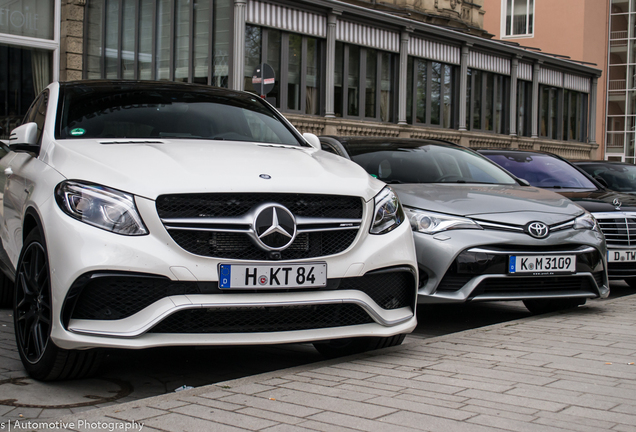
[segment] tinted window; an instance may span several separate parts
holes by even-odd
[[[94,88],[78,86],[65,90],[58,139],[111,138],[169,138],[246,141],[294,145],[300,145],[294,134],[276,116],[274,112],[254,97],[246,97],[242,95],[194,88],[177,89],[170,87],[155,88],[141,87]]]
[[[600,177],[605,181],[610,189],[618,191],[636,191],[636,166],[623,165],[589,164],[579,166],[594,177]]]
[[[491,154],[486,153],[486,156],[498,164],[518,177],[527,180],[531,185],[544,188],[564,188],[587,189],[598,189],[588,178],[567,162],[562,160],[548,155],[513,153]]]
[[[360,144],[348,144],[347,148],[352,159],[364,168],[370,174],[388,183],[477,183],[500,184],[516,184],[515,180],[502,170],[484,158],[468,150],[437,145],[418,145],[408,146],[397,144],[382,144],[378,145]]]

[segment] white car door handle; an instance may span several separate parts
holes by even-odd
[[[4,170],[4,174],[7,176],[11,176],[13,173],[12,169],[9,167]]]

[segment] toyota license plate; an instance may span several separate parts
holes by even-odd
[[[272,265],[253,265],[219,264],[219,288],[224,289],[269,289],[292,288],[325,287],[327,283],[327,265],[323,262],[315,263],[292,264]]]
[[[509,273],[514,274],[524,274],[569,273],[574,273],[576,270],[576,255],[524,255],[520,256],[509,256]]]
[[[607,262],[624,262],[628,263],[632,262],[636,262],[636,250],[608,250],[608,257]]]

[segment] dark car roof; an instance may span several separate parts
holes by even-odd
[[[319,137],[321,138],[333,139],[345,145],[350,144],[356,145],[363,144],[371,144],[375,145],[382,144],[392,144],[415,145],[428,145],[432,144],[437,145],[443,145],[451,147],[455,147],[465,149],[467,148],[451,142],[449,141],[430,139],[405,138],[393,137],[377,137],[355,136],[342,136],[324,135]]]
[[[634,164],[626,162],[611,161],[603,160],[570,160],[571,163],[578,165],[594,164],[597,165],[613,165],[632,166],[636,166]]]

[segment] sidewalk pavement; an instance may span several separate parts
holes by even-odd
[[[240,379],[88,411],[53,421],[23,421],[18,430],[30,428],[83,431],[107,430],[180,431],[261,431],[272,432],[315,431],[469,431],[473,432],[512,431],[636,431],[636,294],[608,301],[593,301],[576,310],[531,317],[520,320],[433,338],[408,337],[402,346]]]

